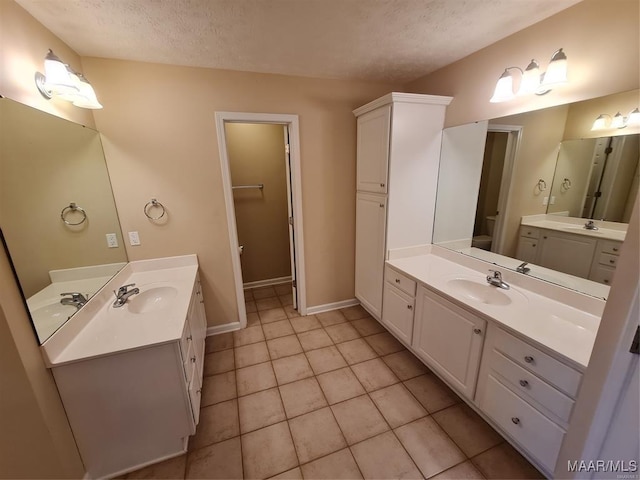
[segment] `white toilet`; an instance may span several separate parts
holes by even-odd
[[[485,224],[488,235],[480,235],[472,237],[472,247],[474,247],[489,251],[491,250],[492,239],[492,235],[493,235],[496,217],[494,216],[487,216],[485,219]]]

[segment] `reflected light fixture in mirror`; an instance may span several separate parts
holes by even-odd
[[[613,129],[620,129],[628,127],[640,127],[640,110],[636,108],[631,111],[627,117],[625,117],[619,112],[612,117],[608,114],[600,114],[595,120],[591,129],[593,131]]]
[[[567,58],[561,47],[552,56],[546,72],[540,73],[540,67],[538,62],[533,58],[524,71],[518,67],[507,67],[499,79],[490,102],[497,103],[511,100],[516,97],[513,87],[513,78],[510,70],[517,70],[521,72],[521,79],[517,96],[521,96],[533,94],[539,95],[543,95],[550,92],[552,88],[563,84],[567,82]]]
[[[45,74],[38,72],[35,73],[35,82],[38,89],[44,98],[50,99],[56,97],[70,102],[74,105],[81,108],[96,109],[104,108],[99,102],[93,88],[86,78],[80,73],[73,70],[69,65],[62,62],[50,49],[45,57],[44,65],[45,69]]]

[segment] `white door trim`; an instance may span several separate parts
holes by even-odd
[[[240,256],[238,248],[238,238],[230,170],[224,126],[224,122],[277,124],[289,126],[289,134],[293,211],[294,223],[296,231],[294,248],[296,252],[296,274],[298,293],[298,310],[301,315],[306,315],[306,301],[303,222],[302,208],[300,144],[299,139],[299,115],[283,114],[228,112],[215,112],[219,153],[222,175],[222,179],[231,250],[231,255],[239,317],[241,328],[246,326],[246,313]]]

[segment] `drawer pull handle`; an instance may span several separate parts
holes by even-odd
[[[401,280],[400,282],[400,279],[396,278],[395,281],[395,283],[400,284]]]
[[[511,421],[516,425],[520,424],[520,419],[517,417],[513,417],[512,416]]]
[[[185,339],[188,341],[192,341],[192,335],[190,335]]]
[[[607,284],[609,283],[609,280],[608,279],[604,279],[604,283]]]
[[[385,184],[384,183],[380,183],[380,187],[384,188],[385,186]]]
[[[379,204],[380,209],[381,208],[384,208],[384,204],[380,203],[382,204]]]
[[[200,387],[196,392],[198,394],[200,394],[202,390]]]
[[[615,252],[619,251],[618,250],[618,248],[615,247],[611,249],[614,251]]]
[[[194,356],[192,357],[191,358],[191,362],[194,363],[196,362],[196,357]]]
[[[610,258],[609,263],[614,264],[615,262],[615,260],[611,259]]]
[[[525,356],[524,358],[525,362],[530,364],[533,363],[534,363],[534,358],[531,356]]]
[[[519,380],[519,382],[520,386],[524,387],[528,387],[529,383],[527,380]]]
[[[531,245],[534,247],[536,247],[536,244]]]
[[[481,329],[477,328],[474,328],[473,330],[474,334],[477,334],[478,335],[482,333]]]
[[[407,305],[407,309],[410,310],[414,309],[413,308],[413,306],[411,305]]]

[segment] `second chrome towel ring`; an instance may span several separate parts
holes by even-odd
[[[165,208],[162,203],[158,202],[156,198],[152,198],[144,207],[144,213],[149,219],[154,220],[159,220],[164,216],[166,212]],[[162,212],[157,216],[152,216],[149,212],[153,209],[158,209]]]
[[[71,226],[75,226],[79,225],[83,223],[87,220],[87,215],[84,209],[78,206],[72,201],[70,204],[62,209],[60,216],[63,222],[67,225]],[[66,219],[66,215],[73,212],[79,212],[82,218],[77,222],[71,222]]]

